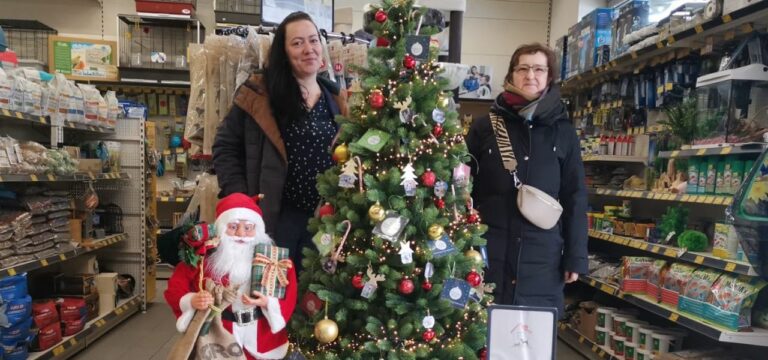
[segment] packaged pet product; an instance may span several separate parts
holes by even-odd
[[[731,163],[731,194],[735,194],[741,186],[745,171],[744,166],[744,162],[740,160],[736,156],[728,158]]]
[[[597,327],[595,328],[596,334],[596,338],[595,340],[597,345],[602,346],[606,346],[606,339],[608,335],[609,331],[609,330],[606,329],[601,327]]]
[[[750,328],[752,308],[760,290],[768,284],[758,277],[743,276],[737,276],[730,274],[723,274],[712,286],[711,292],[712,296],[709,300],[706,308],[705,317],[711,321],[724,326],[734,331],[739,331]]]
[[[673,263],[667,271],[662,275],[661,292],[661,302],[677,307],[679,302],[679,296],[685,289],[692,275],[696,268],[690,265],[679,263]]]
[[[640,329],[645,326],[649,326],[647,322],[639,320],[630,320],[625,323],[624,333],[626,338],[627,342],[631,342],[636,344],[640,342]]]
[[[645,350],[650,350],[652,347],[652,337],[654,332],[662,330],[660,327],[647,325],[641,326],[638,330],[638,339],[637,344],[638,348]]]
[[[120,116],[121,109],[120,111],[119,103],[115,91],[109,91],[106,92],[104,99],[105,99],[107,106],[106,127],[112,129],[116,128],[117,121]]]
[[[723,159],[719,159],[721,160],[717,162],[716,169],[716,177],[714,193],[717,194],[727,194],[730,187],[730,182],[726,190],[725,183],[725,171],[726,163]]]
[[[85,123],[84,96],[82,91],[80,87],[71,82],[66,82],[71,92],[70,103],[68,108],[68,112],[67,121],[74,123]]]
[[[662,284],[662,280],[663,272],[667,271],[667,265],[666,261],[662,260],[655,260],[650,266],[648,270],[648,275],[646,287],[646,294],[654,300],[658,302],[660,300],[661,294],[660,289]]]
[[[26,342],[19,342],[17,343],[3,346],[4,350],[4,355],[3,360],[26,360],[28,357],[28,353],[27,346]]]
[[[705,193],[710,194],[715,193],[716,180],[717,170],[717,157],[712,156],[707,158],[706,164],[707,168],[706,172]]]
[[[55,302],[51,299],[43,299],[41,300],[35,300],[32,305],[32,313],[35,326],[41,329],[52,324],[59,325],[59,317]]]
[[[6,301],[10,300],[19,299],[25,298],[28,294],[26,273],[22,274],[16,275],[0,279],[0,298]]]
[[[698,180],[699,166],[700,162],[698,158],[692,158],[688,160],[688,182],[686,190],[686,193],[691,194],[696,194],[698,191]]]
[[[681,294],[678,307],[680,311],[704,317],[707,299],[710,295],[713,283],[720,277],[721,273],[715,270],[707,268],[698,268],[693,274],[685,289]]]
[[[42,351],[51,348],[62,340],[62,330],[61,326],[58,321],[57,322],[40,327],[38,332],[35,338],[31,342],[31,347],[33,351]]]
[[[84,102],[84,114],[85,124],[97,126],[99,123],[98,119],[99,115],[99,102],[100,94],[98,90],[93,85],[83,84],[78,84],[78,86],[81,90]]]
[[[632,257],[624,256],[622,262],[622,272],[621,290],[625,292],[634,293],[645,293],[649,270],[651,265],[656,259],[645,257]]]
[[[605,307],[600,306],[597,310],[597,327],[606,329],[610,332],[612,329],[612,315],[616,312],[617,308]]]
[[[6,306],[5,313],[8,323],[12,326],[20,323],[30,318],[31,314],[31,309],[32,299],[28,294],[27,296],[11,300],[4,300],[5,306]]]
[[[653,333],[652,338],[652,345],[651,352],[655,355],[682,350],[682,343],[686,333],[672,330],[660,330]]]
[[[11,98],[13,94],[13,88],[14,84],[13,79],[8,76],[1,68],[0,70],[0,109],[11,109]]]
[[[714,242],[712,251],[713,255],[724,259],[735,259],[737,256],[738,247],[739,245],[738,234],[731,224],[716,223],[714,227]]]
[[[704,158],[699,161],[698,184],[697,194],[702,194],[706,193],[707,167],[707,160]]]
[[[613,332],[617,335],[615,336],[623,338],[626,336],[625,332],[626,322],[635,320],[635,315],[623,313],[618,313],[613,315]]]
[[[0,333],[0,341],[3,346],[12,346],[20,342],[24,342],[28,340],[29,336],[29,332],[32,321],[32,317],[29,317],[15,325],[3,329]]]

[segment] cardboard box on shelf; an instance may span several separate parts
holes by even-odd
[[[596,341],[596,337],[597,313],[598,304],[591,301],[586,301],[579,304],[579,309],[573,319],[575,329],[584,336],[594,342]]]
[[[109,313],[115,309],[116,305],[116,294],[107,294],[103,293],[99,295],[99,317]]]
[[[78,166],[78,171],[83,172],[91,172],[95,174],[101,173],[102,169],[102,161],[99,159],[79,159]]]
[[[107,272],[105,273],[100,273],[96,275],[96,284],[99,294],[116,294],[117,286],[117,279],[118,273],[113,273]]]
[[[80,148],[76,146],[63,146],[63,150],[69,154],[69,156],[73,159],[79,159],[80,157]]]
[[[97,293],[94,274],[85,274],[71,275],[59,274],[55,279],[55,293],[61,295],[88,295],[95,292]]]
[[[82,255],[72,259],[67,264],[62,271],[66,274],[71,275],[87,274],[94,275],[99,274],[99,267],[97,259],[95,255],[91,254],[87,255]],[[93,284],[96,284],[95,280]]]

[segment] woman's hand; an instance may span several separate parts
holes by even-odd
[[[565,283],[568,284],[572,283],[578,280],[579,276],[579,274],[575,272],[573,272],[565,271],[564,275]]]
[[[205,310],[214,303],[214,299],[211,293],[207,291],[201,291],[196,293],[193,296],[191,300],[191,305],[194,309],[199,310]]]
[[[257,306],[263,308],[267,306],[268,302],[268,298],[261,293],[257,291],[252,291],[253,299],[245,294],[241,295],[241,300],[244,305],[253,306]]]

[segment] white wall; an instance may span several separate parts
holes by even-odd
[[[579,16],[578,14],[579,19],[587,14],[593,10],[600,7],[608,7],[608,0],[579,0]]]
[[[554,47],[554,45],[557,39],[567,35],[568,28],[572,26],[579,21],[579,0],[552,0],[552,20],[550,42],[550,46]]]

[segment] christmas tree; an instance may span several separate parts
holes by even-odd
[[[377,47],[370,50],[368,68],[358,70],[361,75],[362,100],[351,104],[349,117],[337,117],[342,130],[333,156],[339,164],[318,177],[318,191],[327,203],[309,226],[319,250],[305,249],[300,285],[300,309],[292,316],[290,332],[295,349],[309,359],[484,359],[490,286],[482,282],[483,257],[479,251],[486,243],[481,236],[486,229],[472,207],[467,151],[458,114],[449,108],[450,92],[446,93],[440,88],[448,82],[439,78],[440,66],[436,63],[437,49],[431,44],[429,35],[435,30],[422,26],[421,16],[425,9],[414,8],[412,0],[384,0],[375,13],[374,31]]]

